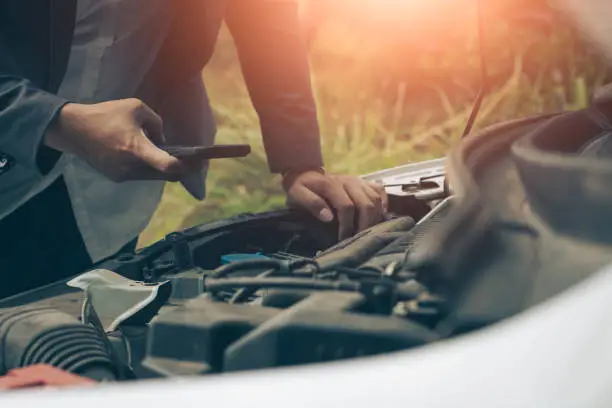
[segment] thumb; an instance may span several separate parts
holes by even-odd
[[[141,160],[142,160],[148,165],[166,176],[171,177],[168,179],[173,181],[179,176],[186,172],[184,164],[177,158],[160,149],[156,146],[147,138],[143,130],[142,134],[143,142],[138,144],[139,148],[139,155]]]
[[[331,222],[334,218],[333,212],[325,200],[315,193],[302,185],[298,185],[289,190],[288,197],[288,205],[291,207],[299,207],[304,209],[322,222]]]

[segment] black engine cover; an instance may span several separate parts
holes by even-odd
[[[364,296],[358,293],[328,292],[319,292],[309,295],[305,294],[303,299],[285,310],[252,305],[232,305],[214,302],[203,296],[188,301],[179,307],[168,306],[152,321],[148,339],[147,355],[143,365],[160,375],[179,375],[267,368],[337,360],[396,351],[426,344],[439,338],[436,333],[418,324],[399,318],[361,313],[360,308],[364,303]]]

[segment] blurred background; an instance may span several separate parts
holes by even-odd
[[[441,156],[458,140],[480,84],[477,4],[475,0],[301,0],[301,25],[309,47],[313,84],[318,105],[326,167],[333,172],[362,174],[379,169]],[[580,109],[588,103],[595,88],[612,80],[611,73],[604,63],[580,37],[566,18],[542,0],[483,0],[484,48],[489,74],[489,91],[484,100],[475,129],[500,121],[551,111]],[[250,143],[255,150],[247,159],[213,161],[208,181],[208,198],[202,203],[195,201],[177,183],[167,184],[162,203],[141,239],[140,245],[148,245],[174,230],[247,211],[255,212],[284,207],[284,197],[278,177],[269,173],[263,151],[257,118],[243,83],[231,37],[224,29],[212,61],[203,73],[218,123],[217,143]]]

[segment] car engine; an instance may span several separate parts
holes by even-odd
[[[612,199],[612,165],[606,157],[610,127],[605,105],[580,111],[532,117],[499,124],[465,138],[446,158],[407,165],[363,176],[385,185],[390,198],[390,215],[383,222],[344,241],[337,242],[337,225],[321,223],[308,215],[288,210],[235,216],[173,233],[152,246],[108,260],[77,277],[0,301],[0,373],[34,364],[47,364],[100,381],[207,375],[345,360],[419,348],[491,326],[561,293],[612,261],[612,217],[608,209]]]

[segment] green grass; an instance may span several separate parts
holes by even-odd
[[[443,156],[459,138],[469,112],[470,104],[478,87],[478,56],[473,33],[441,48],[437,39],[435,51],[420,42],[417,47],[394,35],[385,42],[379,37],[365,36],[346,24],[326,25],[311,50],[313,84],[319,110],[323,149],[327,168],[333,172],[359,174],[414,161]],[[212,62],[203,73],[218,123],[217,143],[248,142],[254,147],[253,153],[246,159],[213,161],[209,174],[207,199],[202,203],[192,199],[179,184],[167,184],[161,205],[141,238],[141,245],[151,244],[173,230],[247,211],[261,211],[284,206],[284,200],[279,179],[268,172],[257,120],[244,86],[231,40],[224,31]],[[519,35],[500,23],[497,35],[493,35],[487,51],[492,81],[491,90],[485,99],[477,123],[477,128],[502,120],[562,109],[578,109],[586,105],[593,87],[605,81],[607,72],[572,35],[561,29],[553,36]],[[503,45],[509,36],[513,39],[513,47],[496,47],[494,41]]]

